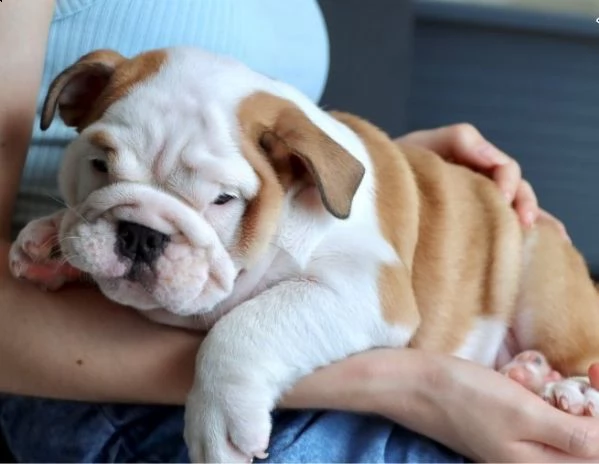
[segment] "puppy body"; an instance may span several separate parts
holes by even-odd
[[[293,88],[260,75],[231,60],[186,48],[155,51],[130,59],[108,51],[98,51],[83,58],[55,79],[45,104],[41,125],[48,126],[57,108],[66,123],[78,129],[79,137],[67,148],[59,183],[69,207],[58,220],[57,242],[72,266],[90,274],[107,297],[135,308],[161,322],[210,330],[197,357],[197,378],[186,408],[186,438],[194,461],[222,461],[261,456],[268,444],[271,411],[282,394],[307,372],[375,346],[412,347],[452,354],[491,366],[508,362],[499,358],[507,331],[511,329],[521,350],[538,348],[563,375],[585,374],[590,362],[599,358],[597,294],[579,254],[550,227],[544,224],[523,232],[513,211],[489,180],[420,149],[398,146],[373,125],[347,113],[325,113]],[[26,277],[38,255],[50,223],[42,220],[24,230],[10,253],[13,273]]]

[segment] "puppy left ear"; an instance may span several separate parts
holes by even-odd
[[[83,56],[75,63],[64,70],[52,81],[44,101],[40,123],[41,129],[45,131],[49,128],[57,109],[66,126],[79,127],[91,110],[96,100],[106,87],[118,65],[127,60],[116,51],[100,49],[89,53]]]
[[[294,181],[303,180],[314,183],[318,190],[325,208],[336,218],[345,219],[349,217],[353,199],[365,173],[365,168],[360,162],[316,125],[299,109],[294,107],[287,107],[280,111],[273,126],[262,133],[260,144],[269,157],[283,184],[289,184]]]

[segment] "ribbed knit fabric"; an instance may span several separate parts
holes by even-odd
[[[57,185],[57,170],[64,147],[75,135],[74,130],[66,127],[57,117],[48,131],[42,133],[39,128],[39,116],[43,99],[50,83],[57,74],[84,54],[99,48],[112,48],[129,57],[144,50],[175,45],[192,45],[235,57],[256,70],[296,86],[315,100],[319,99],[323,90],[328,70],[328,43],[325,24],[316,0],[57,0],[53,21],[51,25],[42,84],[38,100],[38,110],[32,139],[21,184],[14,220],[15,231],[19,229],[29,220],[51,212],[61,207]]]

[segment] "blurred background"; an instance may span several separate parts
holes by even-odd
[[[461,122],[471,122],[489,139],[518,160],[538,193],[542,206],[564,220],[575,243],[583,252],[594,274],[599,276],[599,84],[599,0],[320,0],[330,32],[331,46],[331,70],[323,102],[326,106],[354,111],[381,125],[393,136],[407,131]]]

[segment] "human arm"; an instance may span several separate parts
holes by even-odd
[[[55,0],[9,0],[0,4],[0,54],[3,58],[3,79],[0,88],[0,261],[0,356],[2,368],[0,372],[0,391],[5,392],[82,400],[181,403],[191,382],[194,357],[200,342],[200,337],[182,331],[156,325],[129,310],[110,303],[94,289],[81,287],[65,289],[57,293],[43,293],[28,284],[14,280],[8,271],[8,257],[12,212],[34,120],[36,100],[40,84],[48,31]]]
[[[448,356],[409,349],[380,349],[360,354],[316,372],[300,381],[284,399],[285,407],[348,410],[363,413],[376,413],[425,435],[478,462],[597,462],[599,458],[599,421],[594,418],[573,416],[552,407],[517,383],[496,372],[468,361]],[[599,366],[593,366],[591,376],[594,387],[599,386]]]

